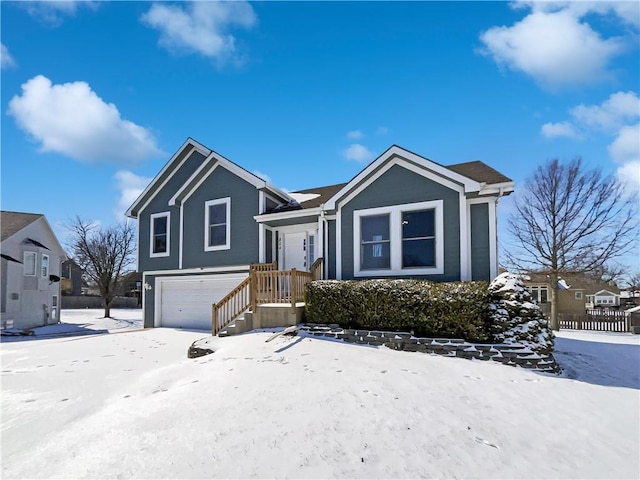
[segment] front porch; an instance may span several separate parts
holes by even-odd
[[[301,322],[304,309],[304,295],[305,285],[312,281],[322,279],[324,263],[322,258],[318,258],[311,266],[308,271],[300,271],[294,268],[287,270],[277,270],[277,262],[251,265],[249,276],[221,300],[212,306],[212,334],[217,335],[222,332],[229,334],[235,334],[259,328],[268,328],[294,325]]]

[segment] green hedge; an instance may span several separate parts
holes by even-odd
[[[376,330],[411,331],[417,336],[460,338],[473,342],[490,342],[492,338],[490,326],[488,284],[484,282],[454,282],[442,283],[414,280],[376,280],[344,281],[326,280],[309,283],[305,291],[305,309],[306,321],[312,323],[336,323],[346,328],[359,328]]]

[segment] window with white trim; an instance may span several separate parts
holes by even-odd
[[[45,254],[42,255],[41,266],[41,276],[45,278],[48,278],[49,274],[49,256]]]
[[[36,267],[37,253],[35,252],[25,251],[23,255],[23,272],[25,276],[36,276]]]
[[[528,288],[530,293],[531,293],[532,297],[537,303],[544,304],[548,303],[548,286],[533,286]]]
[[[440,200],[354,211],[354,274],[358,276],[419,275],[440,274],[444,273],[444,242],[443,201]]]
[[[165,257],[170,255],[170,212],[163,212],[150,215],[150,220],[151,224],[150,229],[150,257]]]
[[[576,291],[574,294],[575,299],[577,300],[581,300],[583,299],[583,295],[581,291]]]
[[[212,251],[230,249],[230,226],[231,198],[227,197],[220,199],[212,200],[205,202],[205,238],[204,247],[205,251]]]
[[[315,261],[315,236],[313,235],[309,235],[308,238],[308,266],[310,267]]]

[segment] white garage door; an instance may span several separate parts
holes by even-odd
[[[156,326],[177,328],[200,329],[211,330],[212,304],[217,302],[225,296],[236,286],[247,277],[247,274],[222,274],[210,276],[162,278],[156,280],[156,294],[160,296],[155,306],[160,308],[156,313]]]

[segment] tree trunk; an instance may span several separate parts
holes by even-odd
[[[105,299],[104,302],[105,303],[104,318],[110,318],[110,312],[112,300],[110,298],[109,300]]]
[[[557,274],[551,274],[551,307],[550,318],[551,326],[552,330],[559,331],[558,308],[558,278]]]

